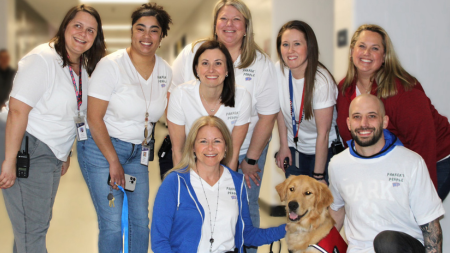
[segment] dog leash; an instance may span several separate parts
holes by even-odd
[[[124,244],[123,246],[123,250],[120,251],[120,253],[128,253],[129,248],[128,245],[128,238],[129,234],[128,227],[128,201],[127,196],[124,189],[119,185],[116,184],[121,191],[122,191],[124,196],[123,201],[122,213],[121,222],[121,233],[123,240]]]
[[[270,245],[270,249],[269,253],[273,253],[273,249],[272,248],[274,243],[273,241]],[[280,240],[278,240],[280,246],[279,249],[279,253],[281,253],[281,251],[282,245]]]

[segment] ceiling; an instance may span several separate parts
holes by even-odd
[[[131,26],[131,13],[142,4],[131,3],[110,3],[106,4],[93,3],[88,5],[92,6],[99,12],[104,27],[112,25]],[[80,3],[78,0],[24,0],[33,8],[56,29],[60,26],[59,25],[67,11],[72,7]],[[177,26],[183,24],[192,14],[195,9],[202,1],[202,0],[159,0],[157,1],[151,1],[162,5],[172,18],[174,24],[171,28],[171,31],[177,30]],[[130,42],[130,30],[127,28],[120,29],[104,30],[105,38],[110,52],[128,46]],[[203,0],[204,1],[213,1],[211,0]]]

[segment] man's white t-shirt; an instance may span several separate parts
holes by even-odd
[[[214,242],[212,246],[212,252],[216,253],[220,253],[234,250],[235,246],[235,233],[236,225],[239,214],[239,210],[235,186],[230,172],[225,168],[223,168],[223,172],[219,180],[215,185],[211,186],[205,181],[199,178],[198,174],[192,170],[190,172],[190,178],[192,186],[205,214],[204,221],[202,225],[202,231],[201,238],[197,252],[210,252],[211,242],[210,244],[211,234],[211,228],[214,228],[213,238]],[[219,194],[219,202],[216,201]],[[216,216],[216,209],[217,211],[217,219]]]
[[[259,118],[257,114],[266,115],[270,115],[278,113],[280,108],[279,102],[276,73],[274,65],[269,58],[257,51],[257,55],[256,59],[249,67],[242,69],[237,68],[240,64],[240,55],[234,63],[234,70],[236,85],[244,87],[250,93],[252,101],[252,108],[251,119],[248,132],[240,151],[240,155],[246,154],[249,147],[255,126]],[[202,43],[197,43],[192,51],[192,44],[186,46],[176,59],[172,65],[174,75],[171,87],[169,91],[172,93],[176,86],[189,81],[195,79],[192,68],[195,53]]]
[[[337,85],[334,82],[330,74],[323,68],[319,66],[318,67],[315,78],[312,106],[314,110],[324,109],[335,105],[338,93]],[[280,62],[276,62],[276,68],[277,72],[281,111],[282,111],[284,117],[288,135],[287,137],[289,147],[296,147],[296,146],[293,140],[294,136],[290,104],[289,77],[289,69],[284,66],[284,74],[280,68]],[[315,154],[316,150],[317,128],[313,110],[313,117],[309,120],[303,120],[300,125],[298,136],[297,150],[302,153],[307,154]],[[298,80],[292,77],[293,87],[293,92],[294,98],[293,105],[296,121],[299,122],[299,115],[302,99],[304,83],[304,78]],[[328,142],[328,147],[331,146],[332,141],[336,139],[336,133],[335,129],[337,114],[336,110],[333,108],[333,117]],[[302,118],[305,118],[304,112]]]
[[[26,131],[47,145],[59,160],[66,161],[76,136],[76,130],[74,118],[78,113],[77,100],[74,85],[69,70],[68,66],[62,67],[62,60],[55,50],[53,44],[44,43],[35,48],[21,59],[18,64],[18,69],[10,96],[28,105],[33,108],[29,113]],[[80,108],[80,115],[85,115],[87,102],[88,73],[82,67],[82,104]],[[73,73],[77,88],[79,87],[79,77],[75,71]]]
[[[104,119],[108,132],[111,137],[117,138],[123,141],[135,144],[141,144],[144,139],[145,117],[146,109],[148,108],[149,117],[149,122],[157,122],[164,112],[167,102],[167,91],[171,81],[172,73],[170,66],[163,59],[156,55],[155,65],[151,76],[146,80],[139,74],[131,61],[126,49],[122,49],[105,57],[98,63],[89,83],[89,90],[88,95],[109,102]],[[149,124],[149,133],[151,133],[151,125]]]
[[[185,127],[186,136],[187,136],[194,122],[200,117],[209,115],[202,103],[199,92],[200,82],[199,80],[192,80],[176,87],[171,94],[169,103],[167,116],[168,120],[177,125],[184,125]],[[230,107],[221,105],[214,115],[215,116],[223,120],[227,126],[227,127],[231,134],[234,127],[244,125],[250,122],[251,108],[251,98],[247,91],[242,87],[236,85],[235,92],[235,107]]]
[[[365,159],[358,158],[351,155],[348,148],[332,158],[329,164],[329,173],[330,189],[335,200],[330,208],[336,211],[345,206],[345,213],[344,226],[349,245],[347,253],[374,252],[373,241],[376,235],[385,230],[401,231],[410,235],[423,243],[423,236],[419,226],[426,224],[436,219],[445,213],[442,203],[438,196],[431,180],[424,160],[416,153],[402,146],[397,146],[386,155],[377,158]]]

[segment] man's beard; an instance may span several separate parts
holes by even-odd
[[[379,128],[373,128],[363,127],[350,131],[353,139],[360,147],[366,147],[374,145],[379,141],[382,136],[383,129],[381,125]],[[369,139],[361,140],[356,133],[356,132],[360,131],[364,131],[365,130],[372,130],[373,132],[373,137]]]

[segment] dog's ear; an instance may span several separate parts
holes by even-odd
[[[329,189],[324,183],[319,183],[317,184],[318,188],[318,192],[316,202],[316,209],[319,211],[329,206],[333,203],[334,200],[330,190]]]
[[[275,187],[280,197],[281,201],[285,201],[286,199],[287,192],[287,188],[286,188],[290,180],[289,178],[291,177],[291,176],[283,182],[279,184]]]

